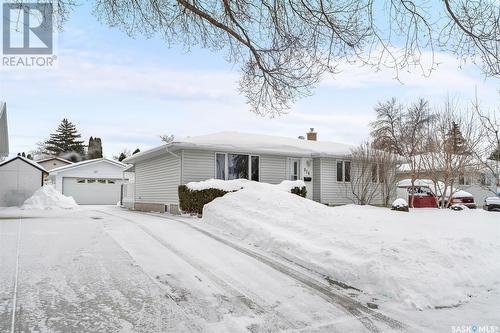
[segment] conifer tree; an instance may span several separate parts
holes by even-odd
[[[500,146],[499,144],[496,148],[491,154],[489,158],[490,160],[499,161],[500,161]]]
[[[460,155],[466,155],[470,153],[467,147],[466,141],[464,138],[459,126],[456,122],[452,122],[451,127],[448,133],[447,138],[445,142],[446,148],[450,153]]]
[[[123,152],[122,151],[118,157],[118,161],[120,161],[120,162],[127,158],[128,156]]]
[[[49,139],[45,143],[45,147],[46,151],[52,155],[59,156],[68,154],[72,154],[71,159],[73,160],[77,159],[78,154],[80,158],[85,155],[85,148],[83,144],[84,141],[78,140],[81,136],[78,132],[75,125],[69,121],[65,117],[61,123],[56,130],[56,132],[50,135]]]
[[[89,140],[87,155],[88,160],[89,159],[93,159],[102,158],[103,156],[102,144],[102,140],[99,138],[94,138],[91,136]]]

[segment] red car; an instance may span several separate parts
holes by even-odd
[[[441,195],[435,196],[433,182],[429,180],[416,180],[413,189],[413,191],[408,179],[399,183],[398,187],[407,189],[408,193],[408,202],[411,207],[411,197],[413,192],[413,208],[436,208],[441,200],[448,200],[448,195],[443,196]],[[457,190],[452,196],[448,203],[447,207],[457,204],[463,205],[469,208],[473,209],[477,207],[473,196],[468,192],[461,190]],[[438,184],[438,191],[445,186]]]

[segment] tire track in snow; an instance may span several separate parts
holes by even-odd
[[[21,234],[21,225],[22,218],[18,218],[18,233],[16,251],[16,258],[15,271],[14,286],[13,297],[12,310],[11,329],[11,333],[15,333],[15,327],[17,300],[18,281],[19,273],[19,258],[20,254]]]
[[[195,226],[185,221],[166,216],[150,213],[135,212],[135,213],[157,217],[181,223],[205,235],[230,247],[263,263],[303,284],[315,291],[318,295],[331,304],[339,306],[349,313],[362,323],[370,332],[380,332],[380,329],[373,323],[372,318],[394,330],[404,331],[406,328],[404,324],[379,312],[374,311],[363,304],[351,298],[333,290],[327,285],[291,267],[260,253],[251,250],[201,228]]]
[[[180,251],[145,227],[133,220],[128,218],[103,211],[95,210],[95,211],[117,218],[121,219],[133,224],[168,250],[177,256],[197,270],[202,273],[241,303],[244,307],[245,306],[257,314],[262,314],[266,313],[275,315],[280,321],[288,325],[290,329],[295,330],[301,329],[298,327],[288,319],[281,314],[270,307],[262,305],[257,302],[247,295],[244,294],[201,265],[192,257]]]

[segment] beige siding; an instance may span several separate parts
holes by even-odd
[[[189,182],[197,181],[201,181],[209,179],[215,178],[215,152],[213,151],[187,150],[183,150],[181,154],[182,156],[182,162],[183,166],[182,171],[182,183],[185,184]]]
[[[283,156],[279,156],[261,155],[260,158],[260,181],[265,183],[278,184],[283,180],[287,179],[286,173],[287,167],[287,158]]]
[[[136,173],[135,176],[135,201],[139,203],[178,204],[178,185],[180,185],[180,159],[170,154],[145,161],[138,162],[135,166]]]
[[[357,189],[356,184],[356,178],[359,173],[359,169],[356,164],[351,162],[351,182],[338,182],[337,177],[336,166],[337,160],[345,160],[347,159],[325,158],[320,158],[320,162],[319,164],[321,181],[320,202],[332,205],[338,205],[356,203],[353,193],[353,186]],[[381,192],[381,187],[377,184],[373,184],[376,188],[373,190],[375,194],[372,199],[371,204],[378,205],[382,203]]]
[[[313,200],[319,202],[321,202],[321,171],[320,158],[314,158],[313,161],[313,177],[312,175],[313,181]]]

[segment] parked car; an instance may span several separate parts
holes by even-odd
[[[487,210],[488,211],[500,211],[500,198],[498,197],[487,197],[485,200],[483,207],[483,209]]]
[[[412,192],[414,196],[413,201],[413,208],[433,208],[438,207],[438,203],[444,201],[449,201],[447,205],[448,208],[454,205],[463,205],[469,208],[473,209],[477,208],[473,195],[470,193],[462,190],[452,189],[451,200],[447,194],[450,190],[444,191],[445,185],[439,181],[436,185],[432,180],[424,179],[416,179],[414,183],[414,187],[412,188],[410,179],[406,179],[399,182],[397,186],[402,189],[406,189],[408,193],[408,201],[410,204]]]
[[[412,201],[412,192],[413,194],[413,208],[437,208],[437,201],[436,197],[433,192],[429,187],[423,186],[416,186],[412,189],[410,186],[408,189],[408,202],[411,203]]]
[[[461,190],[457,190],[452,196],[449,202],[449,206],[456,204],[457,204],[463,205],[471,209],[473,209],[477,208],[477,206],[474,200],[474,197],[468,192]]]

